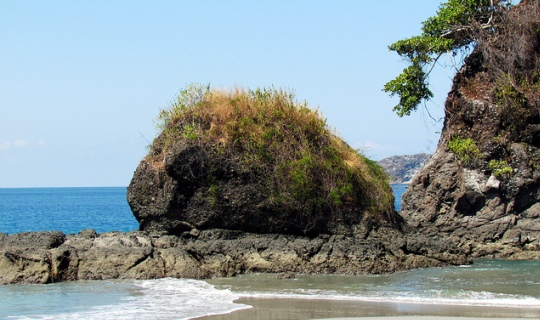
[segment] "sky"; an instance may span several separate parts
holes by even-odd
[[[158,133],[154,122],[161,109],[168,107],[182,88],[191,83],[199,83],[222,89],[275,87],[294,91],[299,101],[306,101],[313,108],[318,108],[332,128],[353,147],[375,160],[394,155],[432,153],[438,141],[443,121],[433,121],[423,107],[411,116],[400,118],[391,110],[398,101],[381,90],[384,84],[398,75],[407,63],[386,47],[393,42],[419,33],[422,21],[435,14],[440,2],[431,0],[271,1],[124,1],[0,0],[0,188],[43,187],[127,186],[139,162],[146,154],[148,145]],[[434,119],[442,119],[444,101],[451,86],[452,68],[439,68],[430,78],[435,97],[424,105]]]

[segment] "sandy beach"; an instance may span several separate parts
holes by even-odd
[[[456,316],[461,320],[484,318],[515,319],[525,318],[540,319],[540,308],[517,308],[478,306],[441,305],[429,304],[415,304],[384,302],[302,299],[285,299],[279,298],[271,299],[249,298],[241,298],[235,302],[253,306],[253,308],[243,310],[224,315],[220,315],[198,318],[198,320],[304,320],[312,319],[369,320],[406,320],[420,317],[424,319],[445,320],[456,320]]]

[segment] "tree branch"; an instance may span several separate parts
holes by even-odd
[[[439,53],[439,55],[435,58],[431,67],[427,73],[426,71],[426,78],[431,73],[434,68],[436,63],[440,57],[441,57],[443,53]]]

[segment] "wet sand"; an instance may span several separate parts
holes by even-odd
[[[237,311],[229,314],[196,318],[200,320],[296,320],[321,319],[358,320],[406,320],[417,319],[420,315],[422,319],[445,320],[456,320],[456,317],[461,317],[457,320],[470,320],[478,318],[495,318],[510,319],[529,318],[540,319],[540,308],[520,308],[467,306],[399,303],[332,300],[300,299],[287,299],[277,298],[273,299],[249,298],[241,298],[235,302],[253,306],[253,308]]]

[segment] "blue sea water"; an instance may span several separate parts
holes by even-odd
[[[401,203],[402,195],[406,190],[408,186],[407,184],[393,184],[391,186],[393,190],[395,198],[394,204],[397,211],[400,211],[401,209]]]
[[[90,228],[94,229],[99,233],[111,231],[132,231],[138,229],[138,224],[131,211],[126,199],[126,187],[99,187],[95,188],[0,188],[0,231],[9,234],[28,231],[61,231],[67,234],[72,233],[77,233],[82,230]]]
[[[0,286],[0,319],[189,319],[212,314],[223,314],[251,307],[245,304],[235,302],[238,298],[293,299],[312,299],[316,301],[342,301],[372,303],[390,302],[398,304],[393,314],[409,314],[400,309],[405,304],[419,305],[430,304],[453,306],[481,306],[493,308],[516,308],[505,316],[527,317],[540,317],[540,261],[498,261],[480,260],[469,266],[412,270],[407,272],[385,275],[348,276],[300,275],[295,279],[277,282],[274,275],[256,274],[204,281],[187,279],[178,279],[94,281],[81,281],[42,285],[12,285]],[[112,188],[84,188],[0,189],[0,232],[13,233],[25,231],[60,230],[66,233],[76,233],[90,227],[100,232],[137,230],[138,225],[127,204],[125,187]],[[398,210],[401,194],[406,190],[406,185],[393,185]]]

